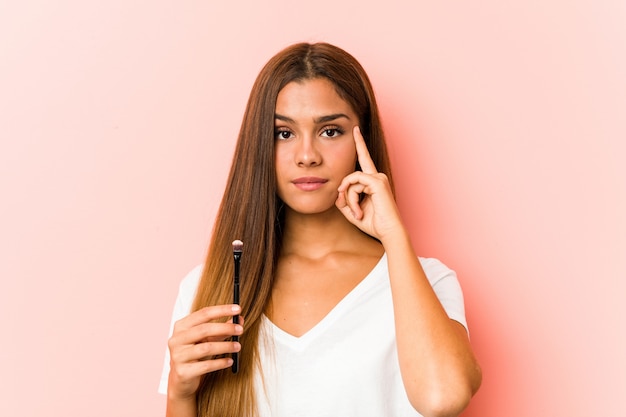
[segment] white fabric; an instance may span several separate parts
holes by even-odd
[[[384,416],[421,416],[410,405],[401,379],[396,348],[393,309],[386,257],[385,254],[372,271],[312,329],[300,337],[295,337],[281,330],[265,317],[261,337],[260,351],[264,382],[257,373],[256,386],[260,417]],[[419,258],[430,283],[450,318],[459,322],[467,328],[464,311],[463,296],[455,273],[437,260]],[[182,281],[173,316],[172,323],[188,314],[202,270],[198,266]],[[167,351],[159,392],[166,393],[169,368],[169,357]]]

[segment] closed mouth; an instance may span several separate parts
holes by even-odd
[[[328,180],[326,179],[315,177],[302,177],[296,179],[292,181],[292,183],[297,184],[322,184],[328,182]]]

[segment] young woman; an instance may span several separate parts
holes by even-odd
[[[214,228],[205,265],[191,272],[181,283],[160,391],[167,393],[167,416],[178,416],[457,416],[466,406],[480,384],[482,374],[469,344],[464,314],[463,297],[455,274],[435,259],[417,258],[396,206],[390,166],[375,97],[365,71],[351,55],[333,45],[322,43],[292,45],[274,56],[261,71],[253,87],[245,113],[227,185]],[[241,270],[241,305],[232,305],[233,255],[231,243],[237,238],[244,242]],[[231,353],[240,352],[240,372],[231,372]],[[231,316],[241,314],[246,323],[233,325]]]

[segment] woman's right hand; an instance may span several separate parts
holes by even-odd
[[[233,324],[231,320],[225,323],[213,321],[240,314],[241,310],[239,305],[220,305],[206,307],[192,313],[175,323],[173,333],[168,342],[170,354],[170,370],[168,382],[168,398],[181,400],[194,398],[200,383],[201,377],[205,374],[230,367],[233,363],[230,357],[210,359],[210,357],[238,352],[241,348],[239,343],[226,340],[232,336],[243,334],[243,328],[241,324]]]

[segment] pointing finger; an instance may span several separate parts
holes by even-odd
[[[367,174],[374,174],[378,172],[373,161],[370,155],[359,127],[355,126],[353,130],[353,136],[355,141],[358,161],[360,166],[363,172]]]

